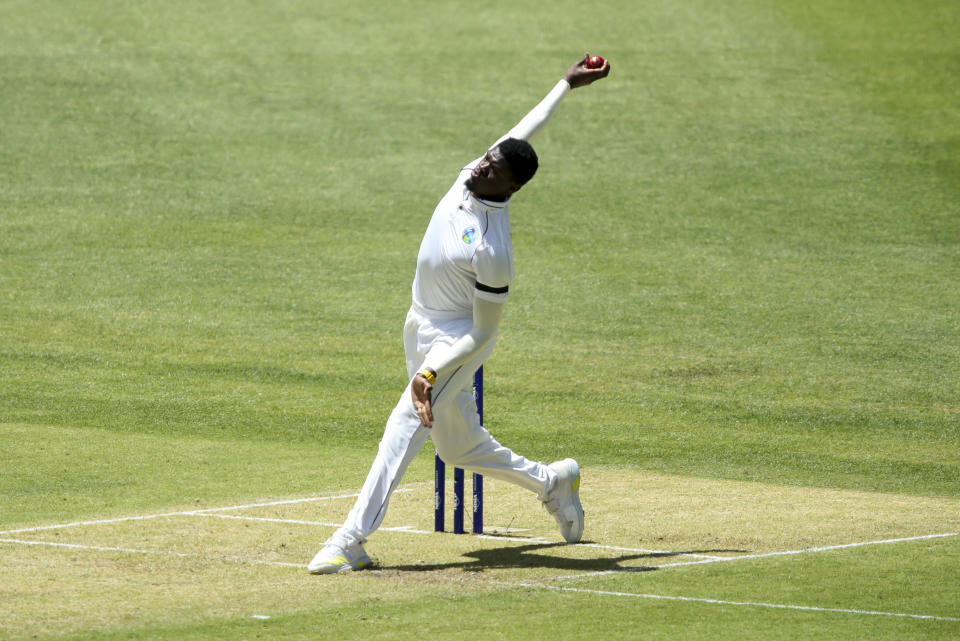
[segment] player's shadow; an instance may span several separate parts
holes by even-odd
[[[413,571],[421,572],[454,569],[477,572],[499,569],[547,568],[579,572],[592,572],[616,570],[644,571],[657,570],[657,565],[624,567],[620,564],[628,561],[720,553],[744,553],[746,550],[729,550],[725,549],[651,552],[643,552],[591,558],[573,558],[538,553],[538,551],[564,547],[568,544],[558,543],[541,543],[474,550],[463,555],[474,560],[434,564],[379,566],[382,570]]]

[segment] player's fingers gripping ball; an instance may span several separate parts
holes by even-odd
[[[601,56],[597,55],[592,55],[594,56],[589,56],[585,64],[587,69],[599,69],[603,67],[605,63],[605,59]]]

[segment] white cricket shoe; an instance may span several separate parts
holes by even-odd
[[[579,497],[580,472],[578,463],[573,459],[568,458],[551,464],[548,467],[558,474],[543,503],[548,512],[553,515],[559,526],[562,534],[567,543],[576,543],[581,539],[584,527],[584,513]]]
[[[308,565],[309,572],[315,574],[327,574],[365,569],[371,566],[372,562],[362,546],[361,541],[351,539],[338,533],[328,540],[323,547],[314,557]]]

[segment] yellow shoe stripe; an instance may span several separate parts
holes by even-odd
[[[351,563],[349,559],[342,555],[339,555],[325,560],[325,564],[329,565],[344,566],[349,566],[356,569],[363,569],[372,565],[372,561],[368,560],[359,560],[355,563]]]

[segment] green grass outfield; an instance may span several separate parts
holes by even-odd
[[[486,3],[479,7],[447,2],[0,2],[0,639],[448,639],[951,639],[960,636],[960,45],[960,6],[933,1],[690,2]],[[411,469],[386,525],[367,545],[378,569],[353,576],[311,577],[301,568],[349,507],[348,495],[360,486],[404,379],[400,335],[419,241],[430,213],[461,167],[522,117],[586,49],[612,60],[611,77],[569,96],[537,140],[541,171],[511,205],[517,270],[496,353],[487,366],[486,423],[502,442],[535,459],[576,456],[583,467],[588,546],[553,546],[559,534],[533,499],[491,482],[487,525],[511,536],[486,539],[410,533],[430,529],[432,452],[424,452]]]

